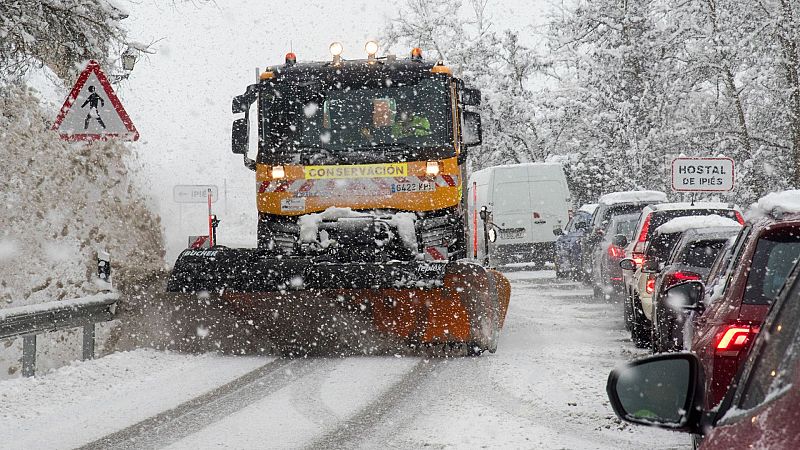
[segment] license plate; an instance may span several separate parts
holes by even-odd
[[[501,230],[500,233],[501,238],[508,239],[512,239],[523,238],[525,235],[525,228],[520,228],[518,229],[511,229]]]
[[[391,185],[391,189],[392,193],[402,193],[425,192],[430,192],[435,191],[435,187],[436,187],[434,182],[410,182],[406,183],[397,183]]]

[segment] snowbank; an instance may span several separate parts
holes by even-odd
[[[690,229],[707,228],[732,227],[741,227],[742,225],[735,220],[717,215],[708,215],[704,216],[687,216],[674,218],[657,228],[656,233],[662,234],[683,232]]]
[[[3,162],[4,176],[0,177],[0,204],[4,206],[0,221],[0,308],[18,307],[85,297],[104,292],[107,287],[96,283],[96,255],[99,250],[109,251],[113,268],[112,279],[121,284],[128,273],[162,269],[164,255],[160,221],[132,183],[129,167],[138,164],[128,146],[119,142],[69,143],[63,141],[48,128],[55,112],[44,109],[34,91],[17,86],[12,86],[0,92],[0,158]],[[79,329],[50,334],[41,341],[38,365],[42,368],[54,367],[73,358],[81,335]],[[0,350],[0,378],[16,374],[19,368],[20,342],[4,341],[5,347]]]
[[[606,194],[601,196],[598,201],[599,203],[609,205],[620,203],[633,202],[667,202],[667,197],[665,193],[658,191],[641,190],[643,191],[623,191]]]
[[[753,204],[747,212],[746,216],[748,220],[774,214],[785,214],[800,213],[800,190],[788,190],[780,192],[774,192],[766,195]]]

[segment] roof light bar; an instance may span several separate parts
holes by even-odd
[[[343,51],[343,47],[341,43],[337,42],[333,42],[329,47],[329,50],[332,56],[334,65],[338,65],[341,61],[341,55]]]

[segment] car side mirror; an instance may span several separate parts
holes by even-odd
[[[703,301],[705,287],[702,282],[692,280],[671,286],[666,292],[666,304],[672,308],[678,310],[702,312],[705,308]]]
[[[616,234],[612,239],[612,244],[618,247],[625,248],[628,244],[628,240],[626,236],[621,234]]]
[[[637,266],[637,263],[631,258],[623,258],[619,263],[620,267],[624,270],[632,271],[636,270]]]
[[[696,355],[689,353],[669,353],[636,360],[611,372],[607,384],[607,394],[614,411],[619,418],[628,422],[644,425],[700,434],[704,388],[704,377],[702,367]]]
[[[482,206],[479,213],[480,218],[485,222],[488,221],[489,217],[489,212],[487,207],[486,206]]]
[[[241,154],[246,155],[248,151],[249,129],[249,121],[247,117],[234,120],[232,127],[232,152],[235,154]]]
[[[659,262],[657,258],[648,258],[643,261],[642,266],[642,273],[658,273],[660,269]]]
[[[564,234],[563,230],[559,227],[560,228],[554,228],[553,230],[553,234],[556,236],[560,236],[564,235]]]
[[[470,111],[462,111],[462,142],[465,147],[470,147],[480,145],[482,142],[482,127],[481,118],[478,113]]]

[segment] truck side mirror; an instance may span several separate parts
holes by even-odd
[[[478,113],[470,111],[462,111],[462,142],[465,147],[476,146],[482,144],[482,127],[481,118]]]
[[[489,217],[489,212],[487,207],[486,206],[482,206],[479,213],[480,218],[485,222],[488,221]]]
[[[248,151],[249,129],[249,121],[247,117],[234,120],[232,127],[232,152],[235,154],[241,154],[246,155]]]
[[[462,104],[468,106],[479,106],[481,103],[481,92],[477,89],[463,88],[460,92],[460,99]]]
[[[553,234],[556,236],[560,236],[564,235],[564,234],[563,230],[559,227],[560,228],[554,228],[553,230]]]

